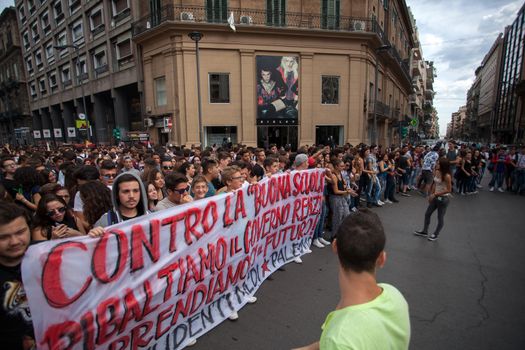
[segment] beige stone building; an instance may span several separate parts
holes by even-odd
[[[221,0],[211,1],[162,1],[141,2],[143,18],[133,24],[133,39],[139,48],[143,79],[139,84],[143,94],[145,122],[153,142],[180,144],[200,144],[199,124],[196,43],[187,35],[194,30],[204,35],[198,44],[202,119],[203,144],[221,143],[225,139],[252,146],[264,146],[270,143],[300,145],[317,143],[332,144],[371,142],[376,114],[378,142],[384,145],[399,141],[398,122],[410,113],[409,95],[413,92],[410,72],[410,56],[413,46],[412,27],[405,1],[273,0],[261,1]],[[233,17],[235,32],[227,22],[228,17]]]

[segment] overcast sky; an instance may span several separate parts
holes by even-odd
[[[466,94],[474,78],[474,72],[500,32],[504,31],[505,26],[512,24],[518,11],[522,5],[523,1],[501,0],[406,0],[415,17],[422,45],[424,60],[434,61],[437,72],[437,77],[434,84],[434,90],[436,94],[434,104],[438,112],[441,134],[446,133],[446,125],[450,120],[451,113],[455,111],[466,102]],[[7,6],[14,5],[14,0],[0,0],[0,11]]]

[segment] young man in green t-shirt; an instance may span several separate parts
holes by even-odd
[[[332,246],[339,259],[339,282],[341,295],[340,300],[335,310],[329,313],[322,327],[323,330],[320,341],[296,350],[312,350],[357,349],[361,350],[374,349],[408,349],[410,337],[410,326],[408,304],[400,292],[394,287],[388,284],[378,284],[376,280],[376,269],[383,267],[386,261],[384,229],[378,216],[370,210],[364,209],[347,217],[340,227]]]

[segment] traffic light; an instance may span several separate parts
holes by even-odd
[[[408,128],[406,127],[401,127],[401,137],[404,138],[407,136],[408,132]]]
[[[113,131],[113,137],[116,139],[120,140],[121,138],[121,134],[120,129],[116,128],[114,128]]]

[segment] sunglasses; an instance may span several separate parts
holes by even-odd
[[[113,179],[118,175],[114,174],[106,174],[108,175],[103,175],[102,177],[107,180],[109,179]]]
[[[61,208],[51,210],[46,213],[47,216],[50,217],[51,217],[57,214],[57,213],[62,214],[66,212],[66,208],[65,207],[61,207]]]
[[[234,180],[237,180],[244,179],[244,176],[238,176],[237,177],[233,177],[230,179]]]
[[[190,188],[190,186],[185,187],[187,188],[181,189],[173,189],[174,192],[177,192],[182,195],[183,194],[187,192],[189,192]]]
[[[172,170],[173,168],[173,166],[163,166],[163,169],[166,170]]]

